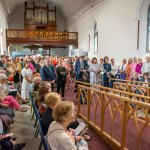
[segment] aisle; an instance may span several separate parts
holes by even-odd
[[[14,121],[14,126],[13,124],[12,128],[13,126],[12,131],[13,132],[15,137],[17,137],[17,143],[25,142],[26,144],[25,148],[22,150],[38,150],[38,148],[40,140],[39,138],[35,138],[34,136],[35,130],[34,125],[34,121],[30,121],[31,117],[30,109],[26,112],[21,112],[21,114],[20,114],[17,112],[15,112],[15,116],[16,114]]]

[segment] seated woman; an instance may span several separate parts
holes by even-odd
[[[18,89],[11,88],[13,89],[10,89],[8,84],[7,83],[7,76],[4,74],[0,74],[0,84],[4,87],[6,95],[8,95],[12,96],[17,100],[22,100],[23,103],[27,103],[30,101],[27,101],[21,97],[20,93],[16,90]]]
[[[50,92],[52,93],[48,93],[46,96],[45,101],[46,99],[45,103],[47,106],[47,108],[42,117],[42,125],[44,134],[46,135],[50,124],[54,121],[52,114],[54,107],[61,102],[61,98],[59,94],[54,92]],[[79,123],[76,119],[75,121],[71,122],[67,127],[67,129],[71,131],[72,132],[78,127]],[[86,140],[88,141],[91,140],[91,137],[85,134],[83,135],[85,139]]]
[[[47,108],[44,113],[42,117],[42,125],[44,134],[46,135],[48,130],[49,126],[54,120],[52,116],[52,111],[55,105],[60,103],[61,102],[61,98],[60,95],[54,92],[49,93],[47,94],[45,99],[45,103],[47,107]]]
[[[43,81],[40,85],[38,95],[35,102],[36,103],[36,107],[37,107],[41,116],[42,116],[42,115],[46,108],[45,102],[45,98],[46,94],[49,94],[47,93],[51,92],[51,86],[50,82],[46,81]]]
[[[17,101],[13,96],[6,96],[5,90],[3,86],[0,84],[0,105],[11,108],[15,108],[15,109],[20,111],[24,111],[24,112],[28,110],[22,108],[21,107]]]
[[[40,87],[41,81],[41,77],[34,77],[33,80],[33,84],[32,82],[33,86],[33,91],[29,92],[34,96],[36,96],[38,93]]]
[[[72,102],[64,101],[56,105],[53,110],[53,118],[55,119],[54,123],[53,121],[49,127],[47,136],[48,142],[52,150],[77,150],[77,148],[75,144],[75,139],[71,133],[67,130],[67,126],[72,122],[75,121],[76,116],[75,107],[73,103]]]
[[[42,124],[44,133],[46,136],[48,129],[49,126],[54,120],[52,116],[52,111],[55,105],[60,103],[61,102],[61,98],[60,95],[54,92],[50,92],[52,93],[48,93],[46,96],[45,101],[46,99],[45,103],[47,107],[47,108],[44,113],[42,117]],[[74,129],[79,125],[78,121],[76,121],[72,123],[68,126],[68,128],[72,128]]]

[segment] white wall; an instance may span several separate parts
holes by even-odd
[[[140,51],[139,50],[139,55],[144,57],[146,55],[150,55],[146,53],[146,49],[147,33],[147,19],[148,9],[150,5],[150,0],[140,0],[139,7],[137,11],[137,17],[140,21],[140,42],[139,47],[140,45],[139,49]]]
[[[6,54],[7,55],[6,39],[6,29],[8,28],[8,24],[7,17],[5,12],[1,1],[0,2],[0,53],[1,55]]]
[[[12,29],[24,29],[24,13],[25,9],[24,11],[24,6],[19,6],[21,7],[18,7],[12,12],[11,17],[9,21],[9,28]],[[57,29],[58,31],[62,31],[66,30],[67,26],[66,27],[66,23],[63,16],[57,11]]]
[[[91,27],[92,21],[93,19],[97,21],[98,25],[98,32],[99,36],[98,47],[99,50],[97,54],[94,55],[91,51],[92,51],[92,46],[90,47],[90,51],[89,56],[91,57],[95,56],[98,58],[106,56],[113,57],[115,58],[117,63],[119,64],[124,57],[127,58],[136,56],[140,56],[141,52],[140,50],[137,50],[137,30],[138,26],[137,11],[139,4],[140,0],[108,0],[102,5],[96,6],[96,8],[94,8],[84,15],[82,16],[72,23],[68,23],[68,30],[74,31],[78,32],[79,36],[79,49],[87,50],[88,52],[89,48],[89,34],[91,34]],[[146,49],[142,48],[145,53]],[[144,38],[144,41],[142,38],[143,42],[146,42]]]

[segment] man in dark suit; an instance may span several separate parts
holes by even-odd
[[[56,76],[54,68],[52,64],[51,63],[50,57],[49,59],[48,57],[45,61],[45,65],[41,68],[40,72],[42,80],[45,81],[49,81],[51,84],[52,91],[54,91],[54,85],[56,78]]]
[[[88,65],[86,60],[84,60],[84,56],[81,56],[80,59],[76,60],[75,67],[76,76],[76,80],[78,80],[82,78],[83,73],[87,71],[88,67]]]

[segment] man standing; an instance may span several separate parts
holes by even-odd
[[[41,77],[43,81],[49,81],[51,84],[52,91],[54,91],[54,85],[56,78],[56,76],[54,68],[51,64],[50,58],[47,58],[45,61],[45,65],[42,67],[40,71]]]
[[[57,92],[59,95],[61,89],[62,96],[63,101],[65,98],[64,99],[65,93],[66,79],[67,72],[65,67],[63,65],[62,59],[59,63],[57,69],[56,67],[57,79]]]
[[[84,60],[84,56],[81,56],[80,59],[76,60],[75,67],[76,76],[76,80],[77,80],[81,79],[84,72],[86,72],[87,68],[88,70],[88,65],[86,60]]]

